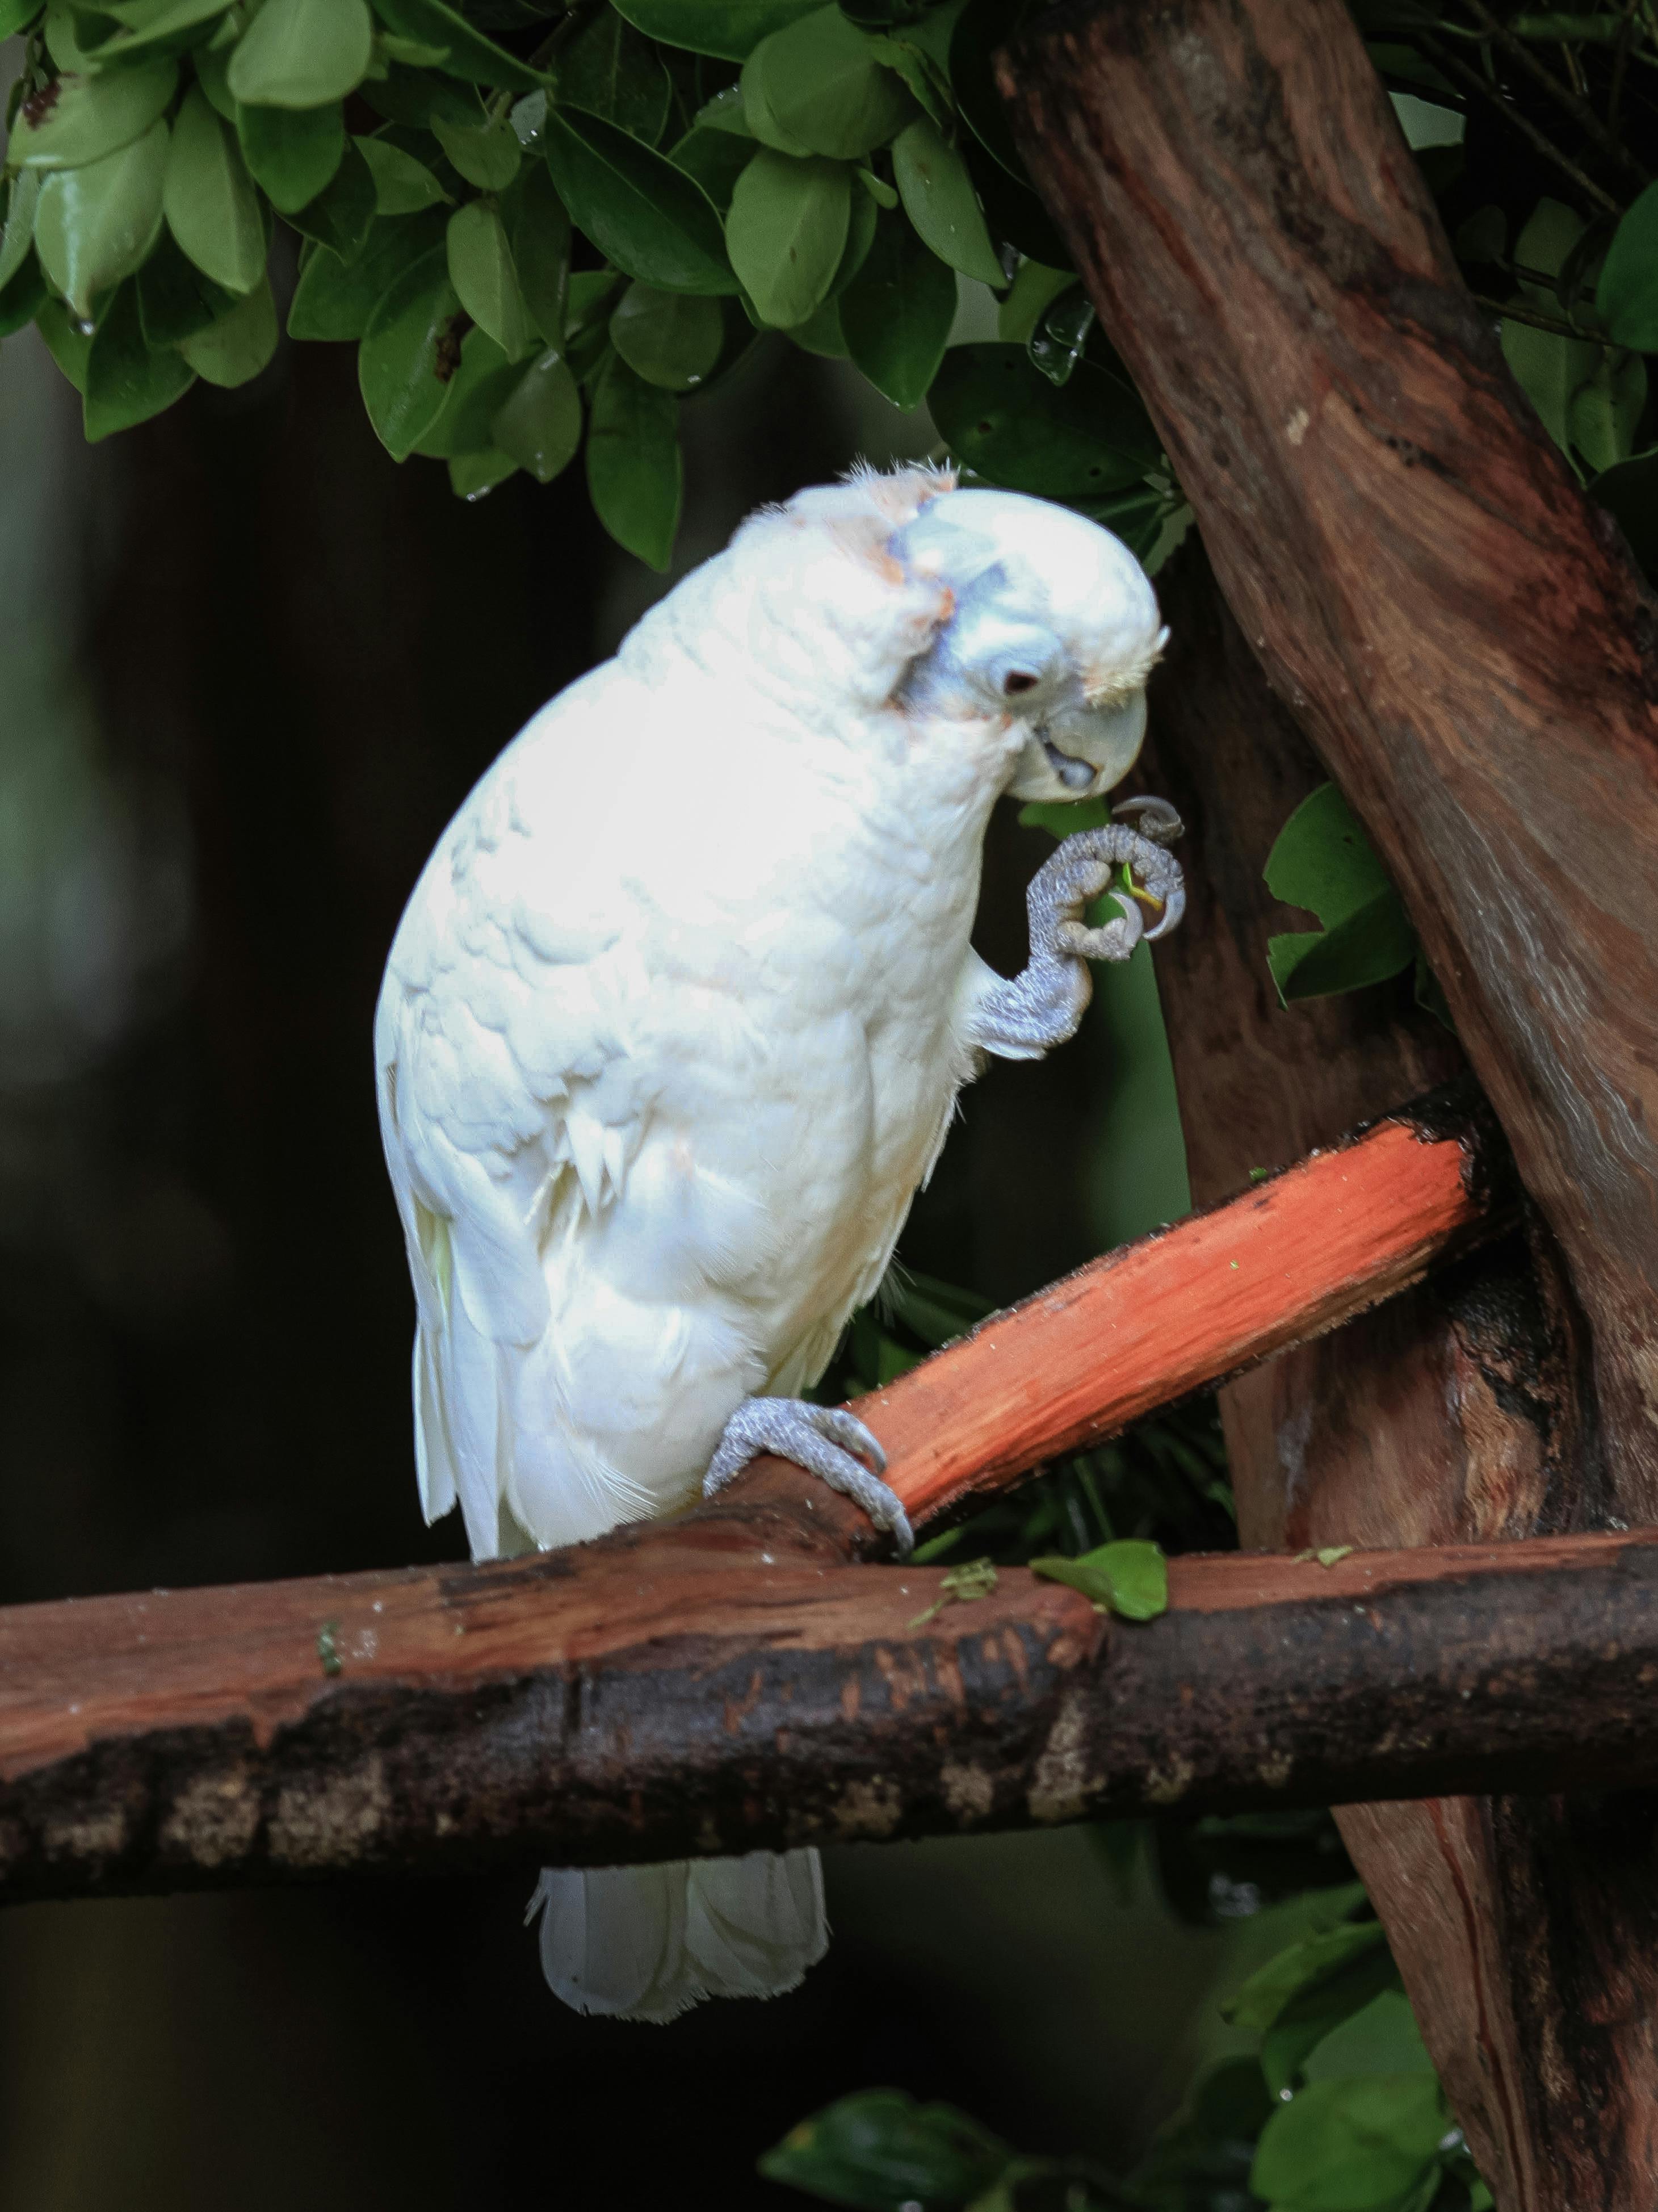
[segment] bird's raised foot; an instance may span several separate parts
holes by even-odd
[[[797,1399],[756,1397],[744,1401],[731,1416],[708,1466],[703,1486],[704,1498],[712,1497],[754,1457],[769,1452],[794,1462],[857,1503],[878,1528],[892,1535],[899,1558],[908,1558],[914,1547],[914,1534],[903,1506],[892,1489],[878,1478],[887,1466],[884,1450],[867,1426],[843,1408],[822,1407]]]

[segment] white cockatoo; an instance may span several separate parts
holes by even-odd
[[[805,1401],[854,1308],[873,1293],[945,1135],[957,1091],[989,1054],[1028,1060],[1073,1035],[1090,996],[1089,957],[1125,958],[1143,931],[1134,898],[1102,930],[1084,927],[1083,909],[1127,861],[1171,926],[1182,904],[1170,809],[1137,800],[1143,831],[1117,823],[1068,838],[1031,884],[1029,966],[1005,981],[969,948],[987,823],[997,799],[1081,799],[1112,787],[1137,757],[1145,722],[1145,684],[1164,640],[1151,587],[1128,550],[1102,528],[1051,504],[909,469],[811,490],[754,517],[641,620],[616,653],[541,709],[468,797],[421,876],[392,945],[375,1024],[380,1113],[418,1304],[413,1380],[418,1481],[428,1521],[459,1504],[477,1559],[568,1544],[686,1506],[763,1450],[783,1454],[854,1497],[907,1550],[910,1534],[874,1437],[850,1414]],[[794,1986],[827,1942],[815,1851],[544,1875],[536,1894],[546,1978],[579,2010],[664,2021],[708,1995],[768,1995]]]

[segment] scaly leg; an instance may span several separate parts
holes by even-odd
[[[892,1534],[899,1558],[908,1558],[914,1547],[913,1531],[903,1507],[895,1492],[878,1477],[886,1467],[886,1456],[878,1440],[863,1423],[844,1409],[822,1407],[798,1399],[756,1397],[744,1401],[731,1416],[710,1462],[703,1486],[703,1496],[710,1498],[751,1460],[762,1453],[773,1453],[794,1462],[859,1504],[877,1527]]]
[[[1139,830],[1120,822],[1078,833],[1063,842],[1031,881],[1028,893],[1030,959],[1025,969],[1013,979],[999,979],[980,997],[970,1018],[966,1041],[985,1051],[1017,1057],[1036,1056],[1074,1035],[1091,995],[1089,960],[1127,961],[1143,935],[1154,939],[1169,933],[1181,919],[1185,903],[1181,872],[1166,847],[1183,833],[1178,815],[1163,800],[1141,797],[1120,803],[1114,814],[1141,817]],[[1127,864],[1164,908],[1153,929],[1145,932],[1138,902],[1122,891],[1113,893],[1122,912],[1099,929],[1090,929],[1081,919],[1088,903],[1107,890],[1114,867]]]

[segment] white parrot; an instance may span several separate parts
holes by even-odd
[[[873,1293],[981,1055],[1034,1059],[1074,1033],[1090,994],[1087,957],[1126,958],[1143,931],[1137,903],[1096,932],[1080,915],[1125,860],[1163,907],[1155,935],[1177,921],[1184,896],[1167,843],[1180,824],[1159,801],[1131,801],[1151,835],[1117,823],[1067,839],[1031,884],[1029,966],[1007,981],[970,949],[986,825],[997,799],[1080,799],[1114,785],[1140,749],[1146,679],[1165,640],[1150,582],[1116,538],[1064,508],[924,471],[865,471],[758,514],[640,622],[616,654],[542,708],[469,796],[422,873],[392,945],[375,1022],[380,1113],[418,1304],[413,1380],[418,1482],[428,1522],[460,1504],[475,1558],[569,1544],[688,1505],[764,1450],[783,1454],[854,1497],[906,1551],[911,1536],[874,1437],[852,1416],[805,1401],[853,1309]],[[578,2010],[665,2021],[708,1995],[768,1995],[795,1986],[828,1940],[815,1850],[634,1869],[546,1871],[536,1893],[546,1978]]]

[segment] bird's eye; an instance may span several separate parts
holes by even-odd
[[[1040,680],[1037,675],[1025,671],[1011,671],[1005,676],[1002,686],[1005,696],[1016,696],[1028,693],[1036,687]]]

